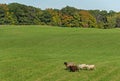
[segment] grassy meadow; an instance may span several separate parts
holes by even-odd
[[[94,29],[84,28],[86,29],[80,28],[71,28],[57,27],[30,25],[32,26],[11,26],[7,25],[9,26],[0,26],[0,81],[119,81],[120,79],[120,29]],[[66,61],[69,62],[73,62],[77,64],[85,63],[88,64],[95,64],[96,68],[97,69],[92,71],[84,70],[77,72],[70,72],[66,70],[65,71],[65,66],[62,64]]]

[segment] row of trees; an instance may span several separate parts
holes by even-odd
[[[118,12],[110,11],[108,12],[104,10],[103,11],[97,10],[86,10],[78,9],[73,7],[67,6],[61,9],[62,10],[56,9],[49,9],[41,10],[41,9],[30,6],[25,5],[17,3],[13,3],[9,4],[0,4],[0,25],[32,25],[50,25],[66,27],[75,27],[92,28],[111,28],[120,27],[120,13]]]

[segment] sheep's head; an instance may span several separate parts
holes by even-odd
[[[67,66],[67,62],[63,62],[65,63],[63,64]]]

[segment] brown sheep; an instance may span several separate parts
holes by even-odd
[[[69,66],[70,73],[71,72],[79,71],[78,67],[76,66]]]

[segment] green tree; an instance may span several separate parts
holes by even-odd
[[[46,24],[46,25],[50,25],[52,21],[52,16],[48,11],[44,10],[42,14],[40,16],[40,20],[43,25]]]
[[[62,13],[66,15],[74,16],[75,13],[78,12],[78,9],[77,9],[73,7],[67,6],[61,9],[61,13]]]
[[[51,25],[60,26],[61,26],[61,15],[62,15],[60,11],[57,9],[52,9],[50,8],[45,10],[50,14],[51,18],[50,16],[51,21]]]
[[[30,6],[26,6],[26,5],[16,3],[12,3],[8,5],[10,10],[10,12],[14,14],[13,18],[16,19],[17,23],[16,21],[16,24],[40,24],[40,21],[39,17],[38,17],[41,11],[40,9]]]
[[[82,10],[79,12],[80,16],[81,25],[82,27],[86,27],[95,28],[96,26],[96,20],[89,12],[85,10]]]
[[[9,12],[9,10],[8,5],[4,4],[0,4],[0,24],[14,24],[14,19],[12,17],[12,13]]]

